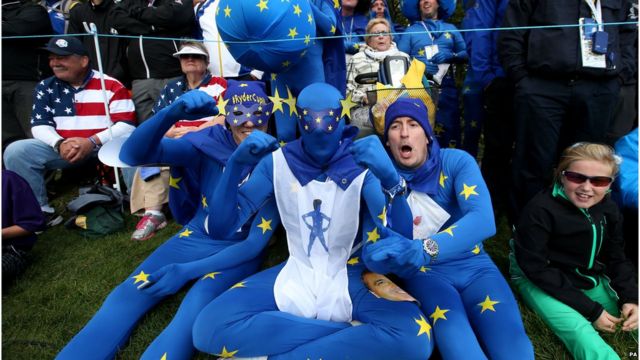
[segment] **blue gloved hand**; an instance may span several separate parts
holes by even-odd
[[[260,159],[278,148],[278,142],[273,136],[261,131],[253,131],[238,147],[231,156],[230,160],[241,164],[250,165],[254,165],[258,163]]]
[[[408,239],[397,235],[391,235],[372,244],[367,245],[363,250],[363,259],[367,267],[371,270],[382,274],[393,273],[401,277],[405,278],[413,276],[423,266],[429,263],[430,259],[429,255],[424,252],[421,241]]]
[[[195,120],[219,114],[216,104],[216,101],[209,95],[202,91],[193,90],[186,93],[181,96],[170,105],[168,106],[166,116],[176,121],[181,120]]]
[[[399,183],[400,179],[399,175],[384,148],[379,138],[373,134],[355,141],[349,149],[355,160],[358,164],[369,169],[381,182],[383,188],[390,189]]]
[[[428,74],[435,75],[438,71],[439,70],[438,65],[430,61],[428,61],[424,64],[426,64],[426,71]]]
[[[451,50],[447,49],[441,49],[430,59],[433,63],[437,64],[450,63],[454,56],[454,54]]]
[[[174,294],[180,290],[191,278],[189,274],[188,264],[180,264],[174,263],[162,267],[149,275],[148,282],[139,285],[138,289],[146,294],[155,297],[163,297]]]
[[[344,42],[345,52],[348,54],[356,54],[358,51],[359,53],[359,44],[358,42],[350,41],[345,40]]]

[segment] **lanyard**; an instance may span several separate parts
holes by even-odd
[[[432,46],[434,42],[435,41],[433,36],[429,30],[428,29],[424,21],[422,21],[421,24],[424,28],[431,41]]]
[[[347,40],[350,42],[352,38],[352,32],[354,20],[354,16],[356,15],[352,15],[350,24],[349,31],[348,32],[344,31],[347,33]],[[342,24],[343,30],[346,30],[346,27],[343,21],[342,20]]]
[[[585,0],[591,11],[594,19],[598,25],[598,31],[603,31],[602,19],[601,2],[603,0]]]

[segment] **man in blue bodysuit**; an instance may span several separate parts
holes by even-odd
[[[274,150],[275,140],[261,133],[253,133],[231,156],[213,199],[224,208],[214,222],[239,224],[249,217],[266,201],[275,199],[287,236],[290,257],[286,262],[250,277],[237,284],[203,309],[193,327],[194,343],[199,350],[222,357],[260,357],[272,359],[427,359],[433,348],[430,325],[414,303],[406,301],[392,301],[375,297],[359,279],[363,271],[359,248],[364,243],[374,243],[392,231],[385,226],[387,215],[386,199],[380,188],[393,189],[400,179],[386,155],[374,157],[392,168],[378,179],[355,163],[349,151],[358,129],[345,125],[340,92],[328,84],[316,83],[304,88],[297,100],[301,138],[270,154],[258,163],[250,180],[236,192],[232,185],[240,178],[239,167],[255,162],[256,156]],[[303,216],[313,209],[315,199],[322,198],[322,212],[332,220],[324,235],[328,251],[319,246],[312,247],[309,256],[305,245],[311,231],[303,222]],[[362,228],[363,240],[356,239],[360,220],[359,213],[364,217]],[[410,222],[396,221],[397,228],[410,231]]]
[[[235,228],[223,229],[224,225],[218,223],[215,228],[207,223],[218,213],[210,199],[229,156],[250,132],[258,130],[265,131],[272,107],[267,97],[262,82],[230,82],[225,95],[227,118],[231,131],[218,125],[174,139],[164,138],[166,131],[178,120],[203,118],[217,113],[216,104],[211,96],[201,91],[189,91],[136,129],[123,147],[120,156],[124,162],[135,165],[160,163],[183,167],[198,176],[200,206],[191,220],[175,235],[157,249],[131,273],[127,279],[112,291],[96,314],[59,354],[58,359],[111,359],[124,344],[133,328],[141,317],[162,299],[176,292],[190,281],[196,280],[169,326],[154,341],[141,357],[145,359],[190,359],[194,351],[191,333],[193,322],[201,309],[216,296],[241,279],[258,270],[261,260],[260,253],[279,221],[274,202],[267,203],[255,217]],[[171,186],[180,187],[185,178],[171,178]],[[244,166],[240,171],[244,179],[250,174],[251,166]],[[259,242],[247,249],[245,242]]]
[[[397,44],[399,49],[426,64],[426,73],[433,76],[439,72],[439,65],[461,63],[466,62],[468,56],[463,38],[455,26],[444,21],[450,14],[444,9],[451,9],[450,4],[440,4],[445,2],[449,3],[452,0],[420,0],[417,5],[421,15],[421,21],[414,22],[401,37]],[[460,143],[460,117],[458,91],[456,87],[452,69],[449,68],[440,85],[441,90],[439,96],[437,113],[435,121],[436,136],[441,144],[446,147],[458,147]]]
[[[421,100],[400,98],[388,108],[385,114],[384,138],[397,170],[408,185],[409,196],[398,196],[395,206],[405,199],[411,210],[404,215],[413,221],[413,236],[408,239],[391,236],[364,248],[363,258],[368,268],[380,273],[396,273],[404,279],[405,290],[421,302],[421,309],[431,319],[438,348],[444,359],[533,359],[533,348],[524,330],[516,301],[506,281],[483,248],[482,242],[495,233],[495,225],[489,193],[474,159],[464,151],[455,149],[440,150],[428,121],[427,110]],[[370,137],[361,145],[372,148],[382,147],[377,138]],[[369,167],[376,174],[379,170],[375,167]]]

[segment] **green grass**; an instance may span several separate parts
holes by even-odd
[[[130,241],[130,230],[123,231],[100,239],[84,239],[78,232],[68,230],[61,226],[46,231],[40,238],[32,252],[33,263],[18,281],[3,292],[2,301],[2,353],[5,359],[51,359],[93,315],[109,292],[118,284],[144,259],[159,245],[179,230],[179,225],[172,224],[146,243]],[[184,295],[183,291],[177,295],[161,303],[144,318],[132,335],[129,343],[118,355],[118,359],[137,359],[151,342],[170,321]],[[563,346],[537,317],[529,310],[520,306],[526,329],[533,343],[537,359],[571,359]],[[502,218],[497,236],[485,242],[487,248],[502,271],[506,274],[507,264],[507,242],[510,235],[505,222]],[[623,359],[636,359],[627,355],[631,352],[637,352],[637,343],[626,333],[617,333],[606,337]],[[287,248],[281,244],[271,248],[267,263],[274,264],[282,260]],[[127,216],[127,229],[134,229],[137,218]],[[54,203],[59,210],[67,199],[63,198]],[[213,359],[209,356],[198,355],[197,359]]]

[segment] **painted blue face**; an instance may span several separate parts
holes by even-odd
[[[298,120],[301,131],[307,132],[311,132],[316,129],[321,129],[329,134],[335,131],[340,121],[341,108],[329,109],[325,109],[317,111],[305,108],[304,109],[297,106]]]
[[[246,106],[242,103],[233,105],[229,104],[225,107],[227,123],[231,126],[239,126],[250,120],[257,126],[267,124],[272,113],[273,103],[270,102],[265,104],[261,104],[255,103],[250,106]]]

